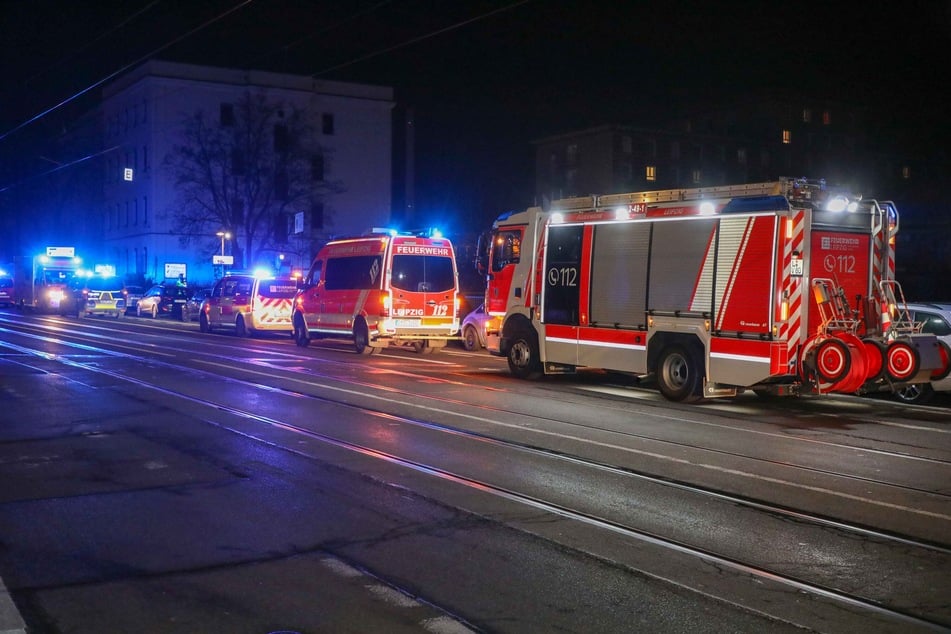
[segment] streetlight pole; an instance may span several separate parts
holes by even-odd
[[[223,261],[223,257],[225,256],[225,239],[231,240],[232,235],[229,231],[219,231],[215,233],[220,239],[222,260],[221,267],[221,277],[224,278],[225,269],[225,265]]]

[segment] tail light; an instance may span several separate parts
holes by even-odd
[[[391,296],[387,293],[381,294],[381,311],[380,313],[382,317],[389,317],[391,313]]]

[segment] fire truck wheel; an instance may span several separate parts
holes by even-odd
[[[199,326],[200,332],[205,333],[211,332],[211,328],[206,314],[202,312],[199,316]]]
[[[536,333],[532,330],[523,329],[516,332],[508,351],[507,360],[510,371],[514,376],[524,379],[536,379],[542,374]]]
[[[911,384],[897,390],[894,394],[894,398],[899,401],[906,403],[923,404],[927,403],[933,398],[935,393],[933,388],[930,384],[924,383],[922,384]]]
[[[239,315],[236,320],[235,325],[236,335],[239,337],[245,337],[250,336],[243,317]]]
[[[910,344],[904,341],[894,341],[887,347],[886,358],[886,372],[891,379],[897,382],[902,382],[911,379],[918,371],[920,364],[920,359],[917,350]]]
[[[820,342],[816,348],[816,371],[819,378],[826,382],[835,383],[842,380],[849,374],[851,367],[851,354],[847,345],[841,340],[834,338],[829,338]]]
[[[676,402],[694,402],[701,398],[701,367],[694,355],[690,354],[686,348],[680,345],[672,345],[663,350],[659,360],[657,374],[658,386],[661,392],[668,400]]]
[[[368,328],[366,322],[361,319],[354,325],[353,337],[355,349],[357,353],[366,356],[374,354],[377,349],[370,345]]]
[[[302,316],[299,314],[295,314],[293,321],[293,328],[292,337],[298,347],[306,347],[309,345],[310,341],[306,331]]]

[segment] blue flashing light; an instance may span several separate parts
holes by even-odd
[[[253,272],[253,276],[258,279],[265,279],[274,277],[273,271],[267,268],[263,267],[258,267]]]

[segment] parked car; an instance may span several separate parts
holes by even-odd
[[[182,321],[198,321],[202,303],[207,298],[211,295],[211,289],[200,288],[192,290],[190,296],[182,309]]]
[[[15,305],[14,288],[14,279],[10,276],[4,275],[0,275],[0,306],[5,307]]]
[[[283,331],[290,334],[293,330],[291,321],[292,305],[297,292],[296,280],[287,278],[257,277],[252,274],[232,274],[224,277],[217,283],[209,297],[203,301],[199,316],[200,331],[209,332],[216,328],[233,328],[237,336],[249,336],[258,331]]]
[[[145,290],[142,286],[134,285],[126,285],[126,314],[136,313],[138,301],[144,296]]]
[[[111,316],[117,319],[125,314],[126,304],[125,288],[122,280],[116,277],[93,276],[95,277],[85,278],[81,284],[77,285],[79,292],[76,296],[76,311],[78,317],[83,317],[97,315]]]
[[[936,335],[945,347],[946,353],[951,354],[951,303],[909,303],[907,305],[912,321],[923,324],[922,332]],[[910,403],[926,403],[934,397],[935,391],[951,391],[951,375],[930,383],[910,385],[901,389],[895,393],[896,399]]]
[[[467,314],[462,323],[461,332],[463,347],[467,350],[471,351],[478,350],[486,346],[486,326],[494,318],[486,312],[484,302]]]
[[[147,315],[156,318],[161,315],[180,319],[182,314],[182,308],[188,300],[188,288],[173,284],[160,284],[152,286],[137,303],[136,313],[139,317]]]

